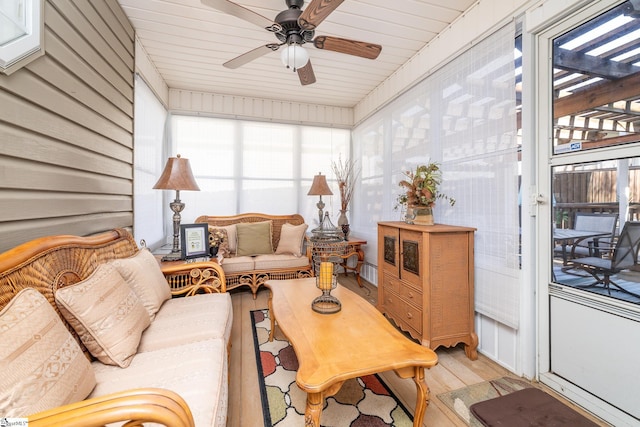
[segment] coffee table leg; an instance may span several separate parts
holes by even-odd
[[[307,403],[305,411],[305,427],[320,427],[320,416],[322,411],[323,403],[323,397],[322,393],[308,393],[307,398]]]
[[[269,341],[272,342],[274,338],[275,326],[275,317],[272,305],[272,295],[271,290],[269,294],[268,305],[270,321],[270,326]]]
[[[414,367],[414,382],[416,383],[417,391],[417,399],[415,411],[414,416],[414,427],[419,427],[423,425],[423,421],[426,409],[428,405],[430,398],[429,394],[429,390],[424,379],[424,368],[420,367]]]

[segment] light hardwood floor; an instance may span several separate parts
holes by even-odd
[[[263,419],[250,315],[250,311],[267,308],[268,304],[268,290],[261,288],[255,301],[249,291],[232,292],[234,318],[231,339],[229,402],[228,427],[263,427]],[[467,360],[462,346],[454,348],[440,348],[436,350],[439,358],[438,365],[426,371],[425,376],[430,392],[431,399],[426,411],[423,425],[431,427],[466,427],[465,423],[439,400],[436,395],[477,383],[507,375],[513,375],[509,371],[482,355],[475,361]],[[411,379],[401,380],[392,372],[381,373],[384,380],[412,413],[415,406],[416,393],[415,386]],[[362,296],[364,300],[375,305],[377,301],[377,288],[365,282],[363,288],[358,288],[353,277],[340,275],[339,282]],[[558,396],[540,383],[533,384],[558,397]],[[596,422],[597,420],[577,408],[577,410]],[[599,422],[603,427],[608,424]],[[348,325],[353,328],[359,325]]]

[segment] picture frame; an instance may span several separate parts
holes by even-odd
[[[196,224],[180,224],[181,255],[182,259],[190,259],[209,256],[208,224],[204,223],[200,223]]]

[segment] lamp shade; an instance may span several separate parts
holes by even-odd
[[[333,194],[327,183],[325,176],[320,173],[314,177],[311,187],[307,195],[333,195]]]
[[[305,66],[309,60],[309,56],[307,51],[301,46],[294,43],[287,46],[282,50],[281,55],[281,60],[284,65],[288,68],[295,70],[301,68]]]
[[[162,174],[152,189],[186,190],[199,191],[200,189],[195,180],[190,165],[189,160],[185,158],[181,158],[179,154],[177,157],[169,157]]]

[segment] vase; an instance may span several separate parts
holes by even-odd
[[[434,225],[434,221],[432,209],[431,207],[413,207],[413,224],[420,225]]]
[[[344,235],[344,238],[345,242],[348,238],[349,230],[350,229],[349,224],[348,218],[346,214],[347,210],[340,210],[340,214],[337,221],[338,228],[341,229]]]
[[[415,215],[412,207],[406,205],[403,216],[404,222],[408,224],[412,224],[414,223]]]
[[[210,257],[214,258],[215,257],[217,256],[218,251],[219,247],[217,246],[210,246]]]

